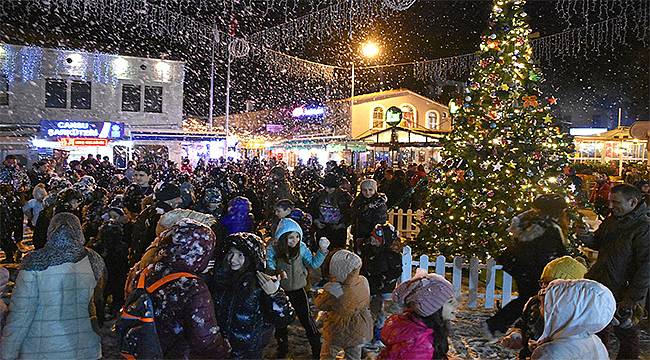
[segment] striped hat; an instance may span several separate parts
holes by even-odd
[[[416,277],[399,285],[393,292],[393,300],[403,306],[406,306],[420,316],[425,317],[432,315],[442,308],[445,303],[454,297],[454,290],[452,284],[443,277],[436,274],[427,274],[420,277]]]

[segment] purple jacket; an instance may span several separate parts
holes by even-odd
[[[212,299],[207,286],[203,279],[199,278],[180,278],[164,285],[152,294],[157,330],[165,358],[227,358],[229,354],[229,344],[222,338],[215,314]],[[215,235],[209,228],[187,218],[161,234],[151,247],[156,247],[155,256],[146,264],[134,267],[130,276],[131,282],[127,284],[127,296],[136,286],[140,271],[146,267],[149,272],[146,279],[147,286],[169,274],[177,272],[187,272],[198,275],[206,268],[212,256],[215,245]]]

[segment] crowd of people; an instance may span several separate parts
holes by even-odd
[[[346,359],[360,359],[364,351],[377,351],[381,359],[447,359],[452,316],[457,303],[453,286],[442,276],[417,272],[411,280],[399,283],[402,272],[400,235],[387,220],[390,208],[422,208],[428,179],[424,165],[411,164],[405,169],[392,169],[384,162],[360,174],[344,163],[329,162],[323,167],[313,158],[290,169],[277,159],[220,160],[212,162],[130,162],[125,170],[116,170],[108,160],[90,154],[79,161],[41,160],[26,172],[12,155],[7,156],[0,171],[0,241],[6,262],[21,262],[0,340],[0,358],[102,358],[98,328],[113,320],[124,357],[260,359],[274,336],[278,345],[274,357],[285,358],[293,352],[287,327],[297,318],[305,331],[312,358],[335,359],[342,351]],[[516,279],[519,296],[485,322],[485,336],[518,351],[521,359],[608,358],[607,339],[610,333],[619,338],[618,358],[639,358],[639,328],[650,281],[649,246],[650,239],[646,189],[626,184],[609,187],[606,219],[595,232],[577,226],[582,243],[601,252],[594,265],[569,255],[567,205],[563,197],[551,194],[539,196],[530,209],[514,218],[509,229],[514,240],[496,260]],[[33,251],[22,253],[23,225],[32,229]],[[390,315],[386,304],[394,304],[401,310]],[[316,319],[314,309],[323,314]]]

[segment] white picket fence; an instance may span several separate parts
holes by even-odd
[[[447,262],[445,257],[441,255],[436,257],[432,263],[428,255],[421,255],[418,260],[413,261],[413,255],[409,246],[404,246],[402,254],[402,273],[401,282],[406,281],[410,279],[415,271],[414,267],[425,270],[428,274],[430,267],[435,268],[435,273],[446,277],[446,268],[452,268],[452,284],[454,288],[455,296],[459,301],[463,300],[462,296],[468,294],[468,308],[478,308],[478,299],[484,299],[484,308],[489,309],[494,308],[496,299],[500,299],[502,306],[506,304],[515,298],[512,293],[512,277],[504,271],[496,271],[502,269],[502,266],[496,264],[494,259],[491,258],[487,260],[486,264],[481,264],[477,257],[471,258],[468,264],[464,258],[459,256],[454,257],[451,263]],[[496,286],[497,274],[502,275],[502,288],[500,292],[496,292]],[[479,274],[482,270],[486,275],[485,287],[479,286]],[[466,272],[469,277],[466,289],[463,285],[463,276]],[[462,271],[465,269],[469,271]]]

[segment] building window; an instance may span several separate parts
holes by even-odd
[[[144,109],[145,112],[156,113],[162,113],[163,93],[163,88],[159,86],[145,86]]]
[[[0,76],[0,106],[6,106],[9,104],[8,91],[9,91],[8,86],[8,81],[7,77],[3,76]]]
[[[373,109],[372,116],[372,128],[374,129],[378,129],[383,127],[384,121],[384,111],[382,107],[376,107]]]
[[[402,114],[402,122],[404,126],[409,128],[414,127],[417,125],[415,119],[415,110],[413,106],[409,105],[403,105],[401,106]]]
[[[66,80],[58,79],[47,79],[45,89],[46,92],[45,97],[45,106],[48,108],[66,108],[67,102],[67,85]]]
[[[141,109],[141,86],[128,84],[123,84],[122,89],[122,111],[133,112],[139,112]]]
[[[431,110],[427,111],[426,115],[427,127],[434,130],[439,130],[440,126],[440,119],[438,113],[438,112]]]
[[[71,83],[71,100],[70,107],[72,109],[91,109],[91,82],[74,80]]]

